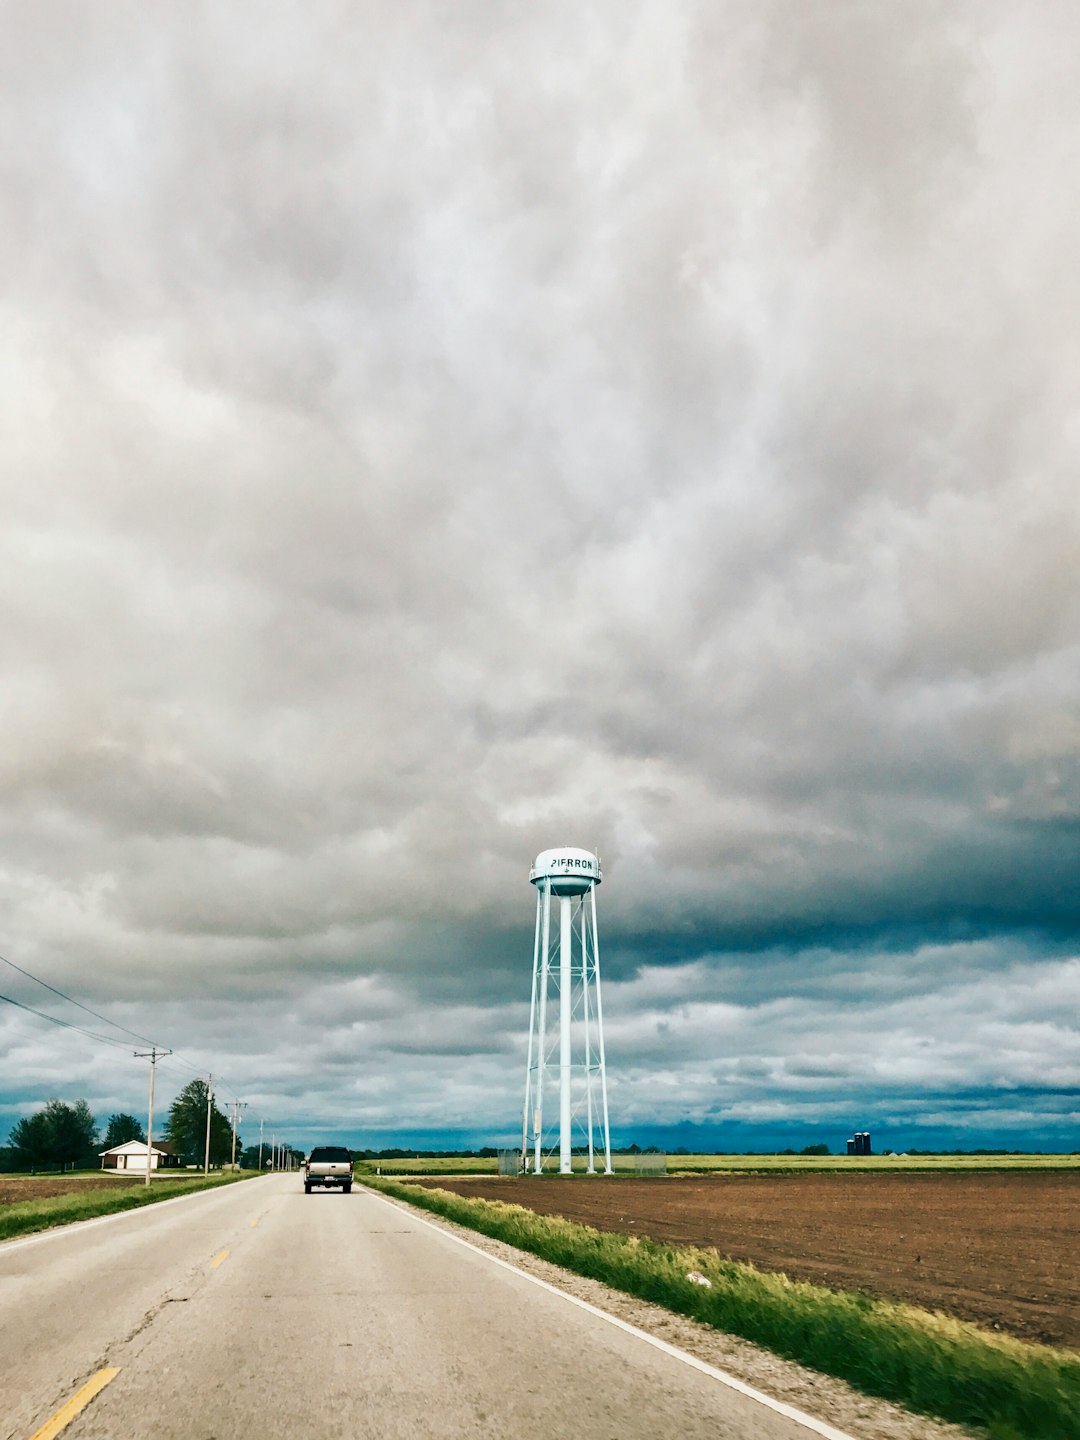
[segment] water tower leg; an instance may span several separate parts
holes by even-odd
[[[582,1011],[584,1034],[584,1073],[586,1092],[587,1174],[595,1174],[593,1086],[593,1072],[590,1024],[589,932],[585,902],[583,898],[579,907],[581,938]]]
[[[560,900],[560,1174],[571,1174],[571,1089],[572,1067],[571,1035],[572,963],[572,900],[564,896]]]
[[[590,914],[592,929],[596,1012],[602,1111],[603,1139],[605,1154],[605,1174],[612,1174],[608,1100],[606,1078],[606,1057],[604,1040],[600,964],[600,956],[595,897],[595,888],[590,893]]]
[[[525,1082],[525,1091],[522,1116],[522,1141],[520,1163],[520,1170],[524,1173],[527,1168],[528,1142],[528,1128],[531,1117],[530,1113],[533,1096],[533,1075],[536,1038],[538,988],[540,965],[540,952],[542,897],[538,889],[536,913],[528,1046]]]
[[[538,1020],[537,1074],[534,1115],[534,1173],[540,1175],[542,1168],[542,1143],[543,1099],[546,1065],[546,1014],[549,979],[550,932],[550,887],[545,883],[541,888],[542,907]]]

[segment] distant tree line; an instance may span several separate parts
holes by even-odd
[[[100,1144],[98,1127],[86,1101],[81,1099],[72,1103],[53,1098],[37,1113],[20,1119],[12,1128],[8,1145],[0,1154],[0,1166],[6,1171],[59,1171],[98,1166],[98,1150],[136,1138],[145,1139],[138,1121],[130,1115],[114,1114],[109,1119],[104,1146]]]
[[[99,1152],[134,1140],[145,1143],[147,1132],[137,1117],[123,1112],[110,1115],[102,1141],[96,1120],[84,1098],[71,1103],[51,1098],[41,1110],[17,1121],[11,1130],[7,1146],[0,1148],[0,1172],[37,1172],[100,1168]],[[155,1140],[163,1140],[178,1154],[181,1164],[202,1166],[205,1157],[208,1095],[207,1081],[196,1079],[184,1088],[170,1106],[160,1134],[155,1122]],[[233,1143],[231,1124],[214,1100],[210,1106],[210,1165],[216,1167],[230,1163]],[[236,1140],[237,1157],[241,1155],[243,1143],[238,1133]]]

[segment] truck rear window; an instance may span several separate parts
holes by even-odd
[[[351,1163],[351,1152],[345,1147],[315,1147],[310,1154],[309,1160],[313,1163]]]

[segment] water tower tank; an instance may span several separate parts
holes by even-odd
[[[530,872],[530,880],[535,886],[547,879],[552,895],[562,897],[578,896],[586,893],[602,879],[599,859],[594,853],[575,847],[561,847],[543,851],[538,855]]]

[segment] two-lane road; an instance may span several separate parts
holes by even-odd
[[[69,1440],[121,1436],[184,1440],[291,1437],[544,1437],[679,1437],[715,1440],[805,1440],[812,1431],[469,1247],[437,1227],[370,1192],[304,1194],[298,1176],[275,1176],[0,1247],[0,1427],[11,1440],[27,1440],[95,1373],[117,1371],[63,1432]]]

